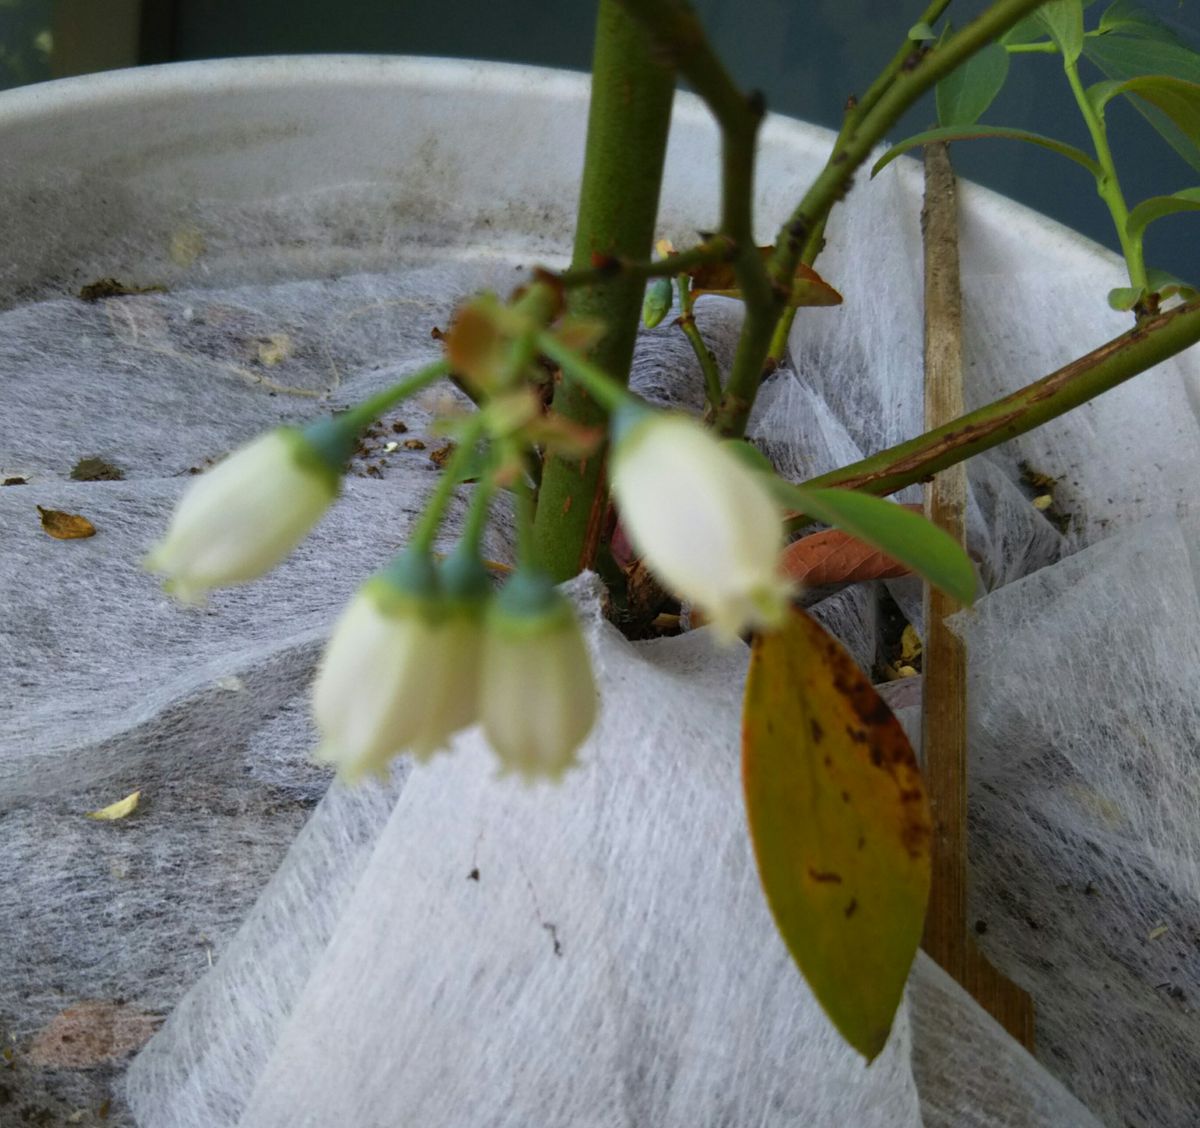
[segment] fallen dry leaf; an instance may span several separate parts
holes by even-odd
[[[99,821],[116,821],[127,817],[137,809],[142,791],[139,789],[120,800],[100,809],[86,813],[86,817]]]
[[[802,538],[787,547],[783,554],[783,570],[787,576],[811,588],[881,579],[896,578],[912,574],[909,568],[878,550],[837,529],[827,529]]]
[[[36,1066],[79,1069],[92,1067],[123,1059],[144,1045],[158,1028],[161,1018],[125,1004],[102,1000],[85,1000],[61,1012],[34,1036],[27,1059]]]
[[[57,539],[79,539],[93,536],[97,532],[95,527],[86,517],[57,510],[49,510],[37,505],[43,529],[50,536]]]
[[[814,270],[805,264],[799,263],[794,274],[789,304],[793,306],[828,306],[841,304],[843,300],[841,294],[831,286]],[[693,297],[711,294],[740,298],[740,293],[733,264],[728,262],[703,263],[691,271]],[[775,250],[772,246],[758,248],[763,259],[769,259]]]

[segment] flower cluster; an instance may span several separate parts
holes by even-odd
[[[596,692],[586,647],[571,604],[542,576],[519,571],[496,598],[490,598],[488,581],[477,559],[457,552],[439,567],[422,553],[405,553],[389,568],[366,582],[335,628],[313,687],[313,711],[323,740],[316,757],[336,767],[349,781],[368,773],[382,774],[392,759],[405,751],[423,759],[446,747],[453,735],[479,721],[504,770],[513,770],[528,778],[562,776],[596,718]]]
[[[588,364],[582,353],[595,327],[563,321],[553,334],[537,327],[553,315],[536,288],[511,309],[478,299],[459,314],[447,351],[486,399],[483,408],[459,423],[459,442],[404,553],[361,587],[333,631],[313,687],[313,714],[322,739],[317,755],[349,779],[382,771],[401,752],[427,759],[466,727],[479,723],[504,768],[528,777],[558,777],[572,764],[596,717],[596,691],[583,634],[570,603],[531,563],[531,495],[525,466],[534,447],[590,453],[593,439],[559,425],[524,385],[538,353],[555,360],[612,411],[610,478],[623,527],[637,552],[675,595],[704,611],[721,637],[778,625],[786,611],[790,587],[777,571],[783,540],[782,515],[766,476],[688,416],[652,411]],[[182,500],[162,541],[146,560],[176,595],[193,601],[213,587],[247,582],[269,570],[300,542],[332,502],[357,433],[382,405],[448,371],[444,362],[349,412],[301,430],[280,428],[250,443],[200,478]],[[524,499],[516,572],[495,596],[478,550],[493,491],[506,483]],[[471,475],[479,479],[459,549],[438,564],[429,551],[456,483]],[[483,445],[488,467],[482,474],[469,467]]]

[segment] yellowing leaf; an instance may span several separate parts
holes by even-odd
[[[120,800],[100,809],[86,813],[86,817],[100,821],[115,821],[128,817],[137,809],[142,791],[139,789]]]
[[[804,613],[794,611],[781,631],[761,635],[754,641],[743,714],[743,774],[748,818],[762,884],[780,932],[818,1001],[846,1041],[870,1060],[880,1052],[886,1042],[921,935],[930,882],[930,813],[915,756],[898,722],[840,644]]]
[[[79,539],[93,536],[97,532],[95,527],[86,517],[57,510],[49,510],[37,505],[43,529],[50,536],[57,539]]]

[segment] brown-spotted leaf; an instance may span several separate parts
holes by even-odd
[[[743,714],[743,775],[749,824],[763,888],[781,934],[819,1003],[847,1042],[870,1060],[880,1052],[886,1042],[921,935],[930,882],[930,813],[915,756],[898,722],[839,643],[806,614],[795,611],[780,631],[758,636],[753,648]]]
[[[794,273],[789,304],[793,306],[828,306],[841,304],[843,299],[840,293],[826,282],[815,270],[801,262]],[[703,263],[691,272],[692,285],[691,292],[693,297],[712,294],[737,298],[741,297],[733,265],[728,262]],[[760,254],[767,260],[774,252],[773,246],[759,247]]]
[[[90,537],[96,534],[96,528],[86,517],[57,510],[46,509],[37,505],[43,529],[49,535],[57,539],[77,539]]]
[[[838,529],[828,529],[804,537],[791,544],[784,551],[780,565],[787,576],[808,587],[819,587],[901,577],[911,575],[911,569],[881,551]]]

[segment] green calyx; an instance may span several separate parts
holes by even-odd
[[[391,563],[368,580],[363,590],[371,595],[382,613],[390,615],[407,615],[415,612],[430,617],[438,617],[442,612],[443,592],[434,560],[428,552],[406,548]]]
[[[437,572],[441,593],[451,612],[458,611],[473,613],[481,611],[484,604],[491,596],[491,586],[486,568],[477,550],[460,541],[459,547],[439,564]]]
[[[507,582],[489,608],[488,628],[508,638],[531,638],[574,628],[575,617],[572,605],[557,589],[548,575],[535,569],[522,567]]]
[[[359,428],[348,418],[347,413],[319,420],[300,430],[289,428],[284,429],[291,435],[295,436],[298,457],[304,460],[304,464],[326,475],[336,486],[356,448],[359,436]]]

